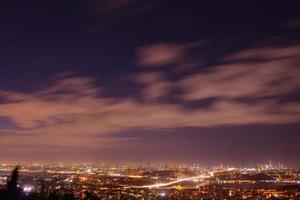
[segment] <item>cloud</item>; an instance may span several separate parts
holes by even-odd
[[[244,60],[258,59],[268,61],[283,59],[288,58],[297,58],[300,54],[300,48],[297,46],[292,46],[288,47],[270,47],[251,49],[245,50],[235,53],[234,54],[229,56],[224,59],[225,61],[234,62],[240,62]]]
[[[179,60],[184,53],[184,49],[180,46],[172,44],[164,43],[158,43],[160,44],[155,44],[150,46],[142,47],[138,50],[137,54],[138,56],[138,64],[144,66],[160,66],[162,65],[174,63]]]
[[[172,82],[167,80],[163,72],[149,72],[148,73],[144,73],[140,74],[133,79],[139,84],[143,85],[144,87],[143,92],[142,90],[142,95],[144,99],[153,100],[166,96],[169,94],[173,87],[173,83]]]
[[[122,138],[116,137],[111,133],[124,132],[129,130],[142,128],[161,129],[170,129],[186,127],[212,127],[222,125],[241,125],[258,123],[265,124],[273,124],[299,122],[300,116],[300,102],[279,101],[281,97],[298,91],[300,84],[299,58],[295,56],[298,51],[299,47],[293,47],[289,49],[283,49],[284,52],[290,52],[291,56],[280,51],[280,48],[269,50],[263,53],[264,59],[253,62],[249,55],[263,50],[257,49],[247,50],[248,53],[240,52],[227,58],[232,63],[220,66],[215,66],[192,75],[183,75],[180,80],[169,81],[165,73],[160,72],[144,73],[138,74],[134,80],[141,89],[142,102],[135,96],[127,98],[107,97],[103,95],[102,88],[95,85],[95,80],[89,77],[63,76],[58,76],[57,80],[47,88],[30,93],[10,91],[0,91],[0,118],[5,118],[14,124],[14,129],[0,129],[0,145],[47,146],[65,147],[118,148],[123,145],[134,145],[138,144],[138,138]],[[208,98],[216,98],[209,107],[186,107],[185,104],[193,101],[204,100]],[[162,97],[168,98],[172,89],[179,89],[183,92],[176,97],[181,101],[177,103],[158,100]]]
[[[269,97],[287,94],[292,92],[296,92],[300,87],[300,70],[299,65],[300,47],[291,47],[289,48],[283,48],[255,49],[243,51],[228,57],[225,60],[233,62],[234,63],[214,67],[196,74],[186,77],[181,81],[180,86],[184,92],[183,98],[187,100],[196,100],[213,97],[228,98],[235,99],[233,98]],[[253,58],[262,60],[256,62],[252,62]]]
[[[201,41],[202,42],[195,42],[183,44],[163,43],[158,43],[142,47],[140,47],[137,51],[137,64],[142,66],[149,67],[158,67],[164,65],[180,63],[180,62],[185,61],[186,54],[190,49],[201,46],[205,43]],[[188,63],[189,66],[192,63]]]

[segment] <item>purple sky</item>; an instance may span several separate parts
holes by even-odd
[[[112,162],[193,162],[208,165],[223,163],[238,165],[246,165],[269,161],[282,162],[292,166],[299,166],[300,96],[300,18],[298,1],[267,1],[251,0],[213,1],[141,0],[68,0],[35,2],[30,0],[25,2],[0,3],[0,36],[2,43],[0,50],[0,156],[3,161],[32,161],[71,162],[75,161]]]

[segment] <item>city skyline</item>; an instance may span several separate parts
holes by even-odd
[[[155,0],[151,1],[137,0],[72,0],[34,2],[30,0],[25,2],[2,2],[0,8],[1,39],[0,62],[0,161],[31,162],[73,162],[136,163],[197,163],[207,166],[222,164],[230,166],[242,166],[273,161],[283,163],[291,167],[300,167],[300,123],[300,15],[298,11],[299,1],[265,1],[253,0],[245,1],[203,1]]]

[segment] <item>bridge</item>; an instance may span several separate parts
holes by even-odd
[[[202,180],[206,178],[210,178],[212,176],[205,175],[202,175],[198,176],[190,177],[179,179],[178,180],[165,183],[159,183],[150,185],[138,186],[129,186],[124,188],[150,188],[148,189],[155,188],[164,187],[168,186],[182,182],[195,180],[200,179]]]

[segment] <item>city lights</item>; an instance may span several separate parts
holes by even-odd
[[[272,168],[259,164],[251,169],[244,167],[227,167],[219,166],[210,168],[192,167],[188,165],[178,165],[170,166],[166,169],[163,165],[148,167],[145,165],[132,166],[128,165],[118,165],[110,167],[98,166],[92,166],[88,169],[94,169],[92,173],[87,173],[86,169],[80,165],[51,165],[39,164],[31,165],[29,164],[20,166],[20,177],[19,184],[26,195],[43,192],[47,193],[56,191],[60,195],[72,193],[80,200],[88,194],[93,195],[97,198],[111,198],[117,200],[121,198],[129,198],[136,199],[150,197],[154,200],[161,198],[176,200],[181,200],[188,196],[190,200],[196,200],[209,197],[220,198],[238,198],[245,199],[255,197],[259,199],[280,198],[293,198],[300,195],[298,188],[300,177],[300,170],[294,169],[282,168],[282,164],[277,166],[273,164]],[[0,179],[6,180],[14,166],[13,164],[2,164],[0,167]],[[1,182],[0,187],[5,188],[6,182]],[[29,180],[32,184],[26,184]]]

